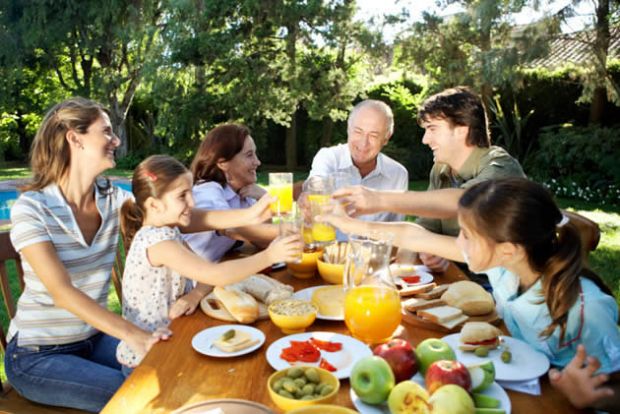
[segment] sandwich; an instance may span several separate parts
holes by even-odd
[[[486,322],[466,322],[461,331],[459,339],[460,340],[459,349],[466,351],[473,351],[483,346],[492,349],[498,348],[500,344],[500,336],[502,333],[498,328]]]
[[[441,298],[448,305],[461,309],[463,313],[469,316],[474,316],[485,315],[493,312],[495,305],[492,295],[475,282],[469,281],[459,281],[451,284]]]
[[[260,340],[254,338],[247,332],[234,329],[230,329],[213,342],[214,345],[223,352],[231,353],[236,352],[254,345]]]
[[[411,298],[402,302],[405,309],[412,312],[415,312],[426,309],[440,306],[446,304],[440,299],[430,299],[430,300],[418,298]]]

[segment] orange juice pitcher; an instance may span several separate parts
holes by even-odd
[[[393,234],[387,233],[375,233],[368,237],[351,235],[349,239],[350,250],[345,267],[345,307],[344,312],[345,322],[352,336],[368,344],[376,344],[385,342],[389,340],[400,323],[402,316],[400,297],[390,272],[389,264],[392,247]]]

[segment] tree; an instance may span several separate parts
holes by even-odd
[[[437,84],[438,89],[463,84],[472,85],[479,90],[486,105],[491,102],[494,87],[506,83],[517,83],[519,78],[518,68],[544,51],[548,34],[557,30],[557,24],[550,19],[524,28],[515,28],[511,15],[520,11],[528,4],[528,0],[443,0],[438,3],[444,6],[456,3],[462,6],[463,11],[447,18],[427,13],[423,14],[423,22],[414,24],[409,34],[401,37],[397,43],[399,50],[399,63],[406,64],[412,61],[421,72],[429,74]]]
[[[589,123],[594,124],[600,124],[603,118],[605,106],[608,100],[620,106],[620,87],[611,75],[608,69],[609,59],[608,60],[611,34],[610,26],[615,27],[619,31],[620,13],[620,5],[617,0],[597,0],[592,2],[594,6],[594,13],[590,18],[585,30],[565,35],[563,37],[586,44],[591,52],[592,57],[587,63],[582,80],[584,87],[584,91],[580,100],[590,102],[590,110]],[[576,15],[576,9],[584,0],[574,0],[558,12],[556,17],[563,22]]]
[[[67,94],[84,96],[104,101],[111,108],[111,117],[125,150],[127,145],[125,121],[134,96],[142,78],[142,73],[146,63],[159,50],[155,47],[157,34],[161,27],[161,4],[156,1],[141,1],[117,0],[97,1],[67,0],[47,2],[16,2],[4,0],[5,24],[8,30],[10,43],[21,47],[13,49],[13,63],[20,67],[33,62],[53,72]]]

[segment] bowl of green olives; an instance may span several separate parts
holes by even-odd
[[[295,366],[277,371],[270,376],[268,380],[268,389],[270,397],[276,406],[285,411],[316,404],[326,404],[332,402],[336,398],[340,385],[338,378],[328,371],[314,366]]]

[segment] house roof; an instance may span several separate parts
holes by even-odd
[[[591,30],[567,34],[563,34],[551,41],[549,45],[549,53],[544,57],[533,60],[528,66],[537,67],[557,68],[569,63],[578,64],[593,60],[592,44],[595,37],[595,32]],[[608,51],[609,58],[620,58],[620,27],[610,28],[610,43]]]

